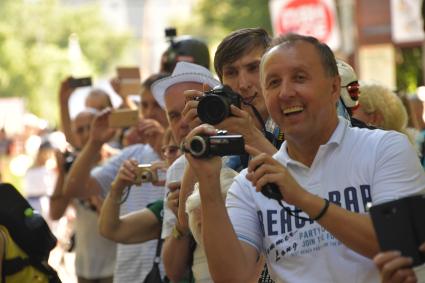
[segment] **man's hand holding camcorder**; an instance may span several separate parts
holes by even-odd
[[[275,184],[284,198],[285,202],[292,204],[296,204],[302,197],[305,192],[295,180],[286,168],[271,156],[247,145],[245,148],[248,153],[254,158],[249,161],[248,167],[248,171],[246,178],[255,186],[257,191],[261,192],[263,188],[266,184]]]
[[[185,155],[192,169],[199,181],[207,181],[211,178],[219,178],[222,163],[221,158],[217,156],[213,156],[209,158],[195,158],[189,153],[186,153]],[[206,124],[202,124],[191,131],[187,136],[182,146],[184,147],[186,152],[187,152],[188,146],[187,141],[191,141],[194,136],[201,136],[199,135],[209,136],[217,134],[217,129],[210,125]]]

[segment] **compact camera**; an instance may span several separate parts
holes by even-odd
[[[162,181],[164,181],[166,177],[166,170],[159,168],[154,169],[152,168],[152,164],[140,164],[137,166],[136,173],[136,177],[135,182],[136,184],[145,183],[154,183]]]
[[[219,123],[232,114],[229,106],[234,105],[241,109],[242,97],[237,93],[232,91],[231,88],[225,85],[221,87],[221,85],[216,87],[210,91],[205,92],[204,95],[196,98],[199,102],[197,108],[197,112],[198,116],[202,122],[214,125]]]
[[[240,155],[245,154],[244,144],[244,139],[242,135],[227,135],[227,131],[218,131],[216,135],[210,136],[206,136],[200,135],[192,137],[188,142],[188,149],[191,154],[195,157],[200,158],[207,158],[213,156]]]
[[[151,183],[157,181],[157,176],[155,172],[153,171],[152,170],[152,165],[150,164],[140,164],[137,166],[136,175],[135,184],[146,183]]]

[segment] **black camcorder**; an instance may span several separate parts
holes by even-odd
[[[227,135],[227,131],[218,131],[217,135],[209,136],[198,135],[191,138],[188,142],[188,150],[194,157],[199,158],[206,158],[214,156],[241,155],[246,153],[244,147],[244,139],[242,135]]]
[[[210,136],[198,135],[191,138],[188,142],[188,150],[191,154],[193,156],[197,158],[208,158],[213,156],[217,156],[240,155],[247,154],[244,148],[245,143],[242,135],[227,135],[227,131],[223,130],[219,130],[216,135]],[[276,184],[272,183],[268,183],[262,187],[261,193],[266,197],[280,201],[284,198]]]
[[[197,112],[198,116],[202,122],[214,125],[219,123],[231,115],[230,105],[234,105],[241,109],[242,98],[239,94],[235,92],[229,87],[225,85],[223,86],[219,85],[210,91],[205,92],[204,95],[196,98],[199,102],[197,108]]]

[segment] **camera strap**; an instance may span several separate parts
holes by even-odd
[[[260,123],[262,127],[263,134],[265,134],[265,136],[267,132],[266,130],[265,123],[260,114],[254,105],[250,104],[252,103],[242,101],[243,104],[251,107],[252,110],[257,119]]]
[[[277,137],[274,133],[267,131],[265,122],[262,118],[256,107],[249,102],[245,102],[243,101],[241,102],[245,105],[250,106],[255,116],[260,123],[262,127],[262,130],[264,135],[270,143],[271,143],[278,149],[279,149],[281,144],[283,141],[283,134],[279,129]]]

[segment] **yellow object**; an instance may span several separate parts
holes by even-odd
[[[47,283],[48,279],[46,275],[32,266],[28,265],[20,271],[14,274],[5,277],[5,283],[24,283],[28,282],[35,283]],[[24,259],[28,258],[27,254],[14,242],[9,233],[6,227],[0,225],[0,237],[5,240],[4,247],[5,245],[5,252],[3,256],[3,260],[13,259],[19,257]]]
[[[179,239],[183,237],[185,235],[179,231],[175,225],[172,230],[172,235],[175,239]]]

